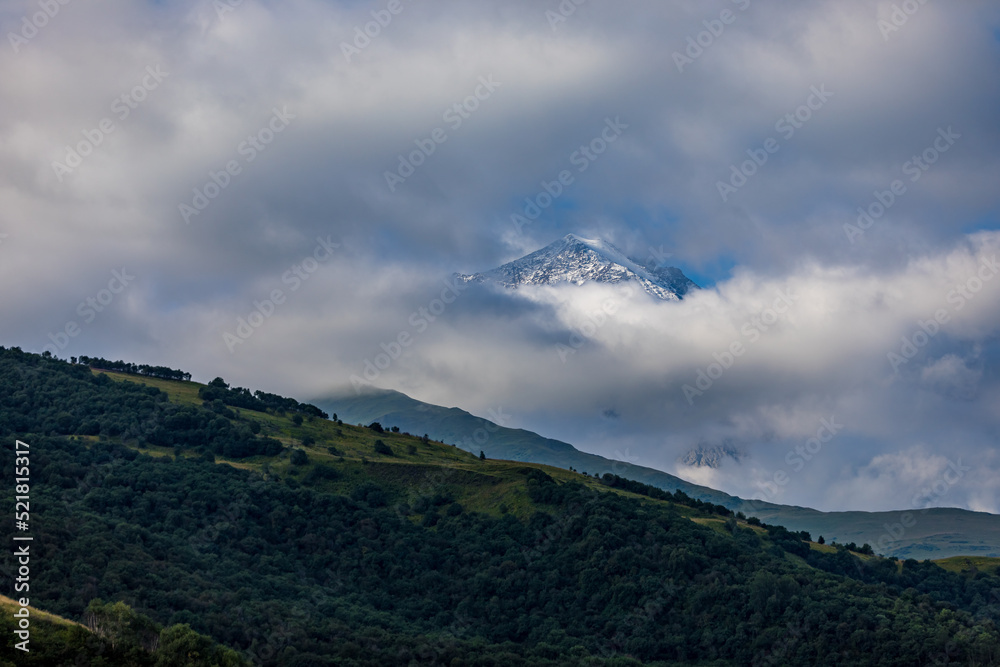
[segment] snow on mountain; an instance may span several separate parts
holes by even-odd
[[[647,293],[661,300],[677,301],[690,291],[699,287],[677,268],[663,266],[652,261],[643,263],[627,256],[612,244],[601,239],[589,240],[570,234],[565,237],[535,252],[486,272],[469,275],[456,275],[461,281],[479,283],[492,282],[508,288],[515,288],[521,285],[549,285],[559,283],[583,284],[589,281],[616,284],[631,281],[637,281]]]

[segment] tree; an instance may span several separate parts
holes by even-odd
[[[199,634],[186,624],[172,625],[162,631],[159,638],[160,647],[156,654],[156,667],[172,667],[178,665],[184,665],[190,667],[211,667],[222,664],[241,664],[241,662],[221,662],[217,653],[224,653],[218,650],[210,638]],[[231,658],[239,659],[234,653]]]
[[[818,544],[823,545],[825,544],[825,539],[821,534],[818,539]]]
[[[374,445],[374,449],[375,453],[382,455],[389,456],[393,456],[394,454],[392,449],[381,440],[380,439],[375,441]]]
[[[299,466],[306,465],[309,461],[307,453],[301,449],[294,449],[290,456],[290,462],[292,465]]]
[[[479,457],[480,460],[486,460],[486,458],[485,453],[481,450]]]
[[[368,427],[369,429],[378,433],[383,433],[384,429],[380,423],[376,421],[371,423]]]
[[[293,415],[292,419],[293,423],[297,426],[301,426],[303,422],[303,416],[297,413]]]
[[[96,599],[89,604],[85,614],[86,625],[95,634],[108,640],[114,649],[126,652],[133,649],[141,649],[147,652],[156,650],[159,640],[159,629],[150,619],[135,612],[131,607],[120,601],[115,603],[104,604],[102,600]]]

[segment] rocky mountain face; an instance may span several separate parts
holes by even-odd
[[[728,457],[738,463],[747,456],[745,452],[735,446],[730,441],[722,444],[714,446],[701,443],[678,459],[684,465],[695,467],[702,467],[719,468]]]
[[[549,285],[563,283],[581,285],[588,282],[616,284],[634,281],[655,298],[666,301],[678,301],[698,286],[677,268],[663,265],[654,258],[642,262],[627,256],[611,243],[599,239],[595,240],[585,239],[571,234],[535,252],[486,272],[456,276],[462,281],[476,283],[494,283],[512,289],[522,285]]]

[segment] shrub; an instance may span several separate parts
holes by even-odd
[[[366,502],[371,507],[382,507],[387,505],[387,496],[384,490],[379,486],[372,482],[365,482],[354,489],[351,494],[351,498],[356,501]]]

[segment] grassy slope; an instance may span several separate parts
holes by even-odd
[[[74,626],[85,627],[76,622],[38,609],[33,606],[29,605],[30,619],[32,624],[49,624],[59,626]],[[0,613],[7,615],[11,615],[16,611],[21,608],[17,601],[4,595],[0,595]]]
[[[523,429],[506,428],[457,408],[446,408],[417,401],[399,392],[383,390],[372,390],[357,396],[346,396],[314,402],[322,408],[350,422],[367,424],[376,421],[418,434],[428,433],[437,439],[478,453],[481,449],[487,456],[517,461],[530,461],[568,469],[572,468],[599,475],[609,472],[671,491],[679,489],[695,498],[718,504],[730,504],[735,498],[716,490],[691,483],[661,471],[607,459],[600,456],[579,451],[568,443],[544,437]]]
[[[960,573],[970,573],[975,570],[990,573],[997,573],[1000,568],[1000,558],[982,557],[971,557],[959,556],[935,561],[938,565],[947,570]]]
[[[488,456],[538,462],[600,474],[608,472],[671,491],[681,489],[693,497],[719,504],[758,517],[766,523],[782,525],[793,531],[809,531],[815,538],[822,534],[827,541],[869,543],[879,551],[902,558],[939,559],[962,555],[1000,556],[1000,516],[957,509],[936,508],[912,512],[915,523],[895,539],[890,529],[902,520],[904,512],[821,512],[813,509],[759,502],[750,503],[721,492],[691,484],[661,471],[613,461],[574,449],[571,445],[519,429],[495,428],[493,423],[456,408],[446,408],[423,403],[395,391],[371,390],[358,395],[343,396],[316,402],[323,408],[353,422],[368,423],[378,421],[417,433],[427,433],[446,442],[460,444],[470,440],[478,429],[494,429],[481,445],[473,443],[474,451],[484,450]],[[879,548],[880,539],[885,548]]]
[[[374,480],[390,491],[392,502],[413,502],[426,490],[433,489],[433,494],[448,493],[469,510],[499,515],[503,506],[515,516],[527,517],[535,511],[525,491],[523,469],[539,468],[558,481],[575,481],[601,493],[616,493],[654,503],[662,502],[605,486],[592,477],[545,464],[488,459],[482,460],[461,448],[434,441],[425,442],[413,435],[387,432],[379,434],[367,428],[320,419],[307,420],[298,426],[287,416],[248,410],[236,410],[241,416],[261,422],[261,434],[277,439],[288,447],[306,450],[310,464],[293,467],[287,456],[250,458],[239,461],[227,461],[217,456],[217,461],[266,475],[304,479],[317,466],[335,464],[340,475],[336,480],[319,482],[320,489],[346,495],[366,480]],[[119,381],[129,381],[156,387],[168,394],[170,402],[200,404],[198,394],[199,384],[95,370]],[[146,446],[136,449],[153,456],[174,455],[174,449]],[[382,440],[393,452],[392,456],[376,454],[374,448],[375,440]],[[301,441],[308,436],[316,443],[305,447]],[[680,507],[682,513],[695,514],[690,508]]]
[[[868,543],[881,552],[879,541],[890,546],[885,551],[900,558],[929,559],[942,559],[967,555],[1000,557],[1000,516],[951,508],[937,508],[907,512],[821,512],[805,508],[779,507],[762,509],[753,513],[767,523],[783,525],[792,530],[808,530],[815,536],[823,535],[828,541]],[[906,514],[910,514],[915,523],[900,535],[898,525]],[[893,534],[900,536],[893,540]]]
[[[525,491],[522,471],[526,468],[539,468],[558,481],[577,481],[600,493],[618,493],[650,503],[665,502],[606,487],[590,476],[542,463],[489,459],[483,461],[462,448],[401,433],[376,433],[367,428],[317,419],[296,426],[288,416],[242,410],[242,415],[262,423],[262,435],[272,436],[290,447],[305,449],[311,461],[307,466],[291,466],[287,456],[219,462],[269,475],[304,479],[317,465],[334,464],[341,475],[337,480],[320,482],[324,490],[347,495],[365,480],[375,480],[392,494],[391,502],[412,502],[430,488],[435,493],[449,493],[468,510],[500,515],[502,506],[516,516],[527,517],[535,510]],[[900,513],[823,513],[808,509],[776,506],[780,509],[756,512],[763,520],[800,531],[795,517],[814,515],[812,524],[826,528],[819,532],[829,541],[864,543],[866,534],[885,532],[884,524]],[[978,514],[957,510],[939,510],[917,514],[917,524],[907,530],[909,538],[925,541],[930,552],[940,549],[940,523],[945,522],[949,533],[978,528],[962,522]],[[109,378],[155,386],[167,393],[172,402],[200,404],[197,383],[164,380],[107,372]],[[723,530],[725,520],[679,505],[678,510],[700,524]],[[936,561],[940,566],[953,571],[968,570],[969,556],[956,556]],[[997,569],[1000,559],[974,556],[971,561],[981,570]],[[393,450],[393,456],[375,454],[374,443],[379,438]],[[173,455],[172,449],[149,447],[141,450],[152,455]],[[836,548],[814,542],[809,544],[814,550],[832,552]],[[304,448],[302,438],[312,437],[316,444]],[[413,520],[420,521],[420,515],[413,515]]]

